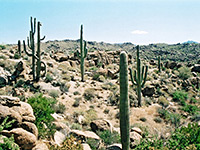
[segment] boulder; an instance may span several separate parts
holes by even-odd
[[[116,144],[118,143],[107,146],[106,150],[122,150],[122,144]]]
[[[35,118],[32,107],[31,106],[31,105],[25,102],[21,102],[20,100],[20,107],[16,106],[12,107],[13,110],[19,113],[22,117],[23,121],[34,122],[36,118]]]
[[[168,68],[172,69],[177,68],[178,64],[175,62],[171,62],[167,61],[165,65],[166,68]]]
[[[155,87],[150,85],[146,87],[142,90],[143,97],[144,96],[150,96],[150,97],[154,95],[155,93]]]
[[[130,141],[131,145],[130,143],[131,147],[135,147],[134,146],[139,144],[141,139],[142,139],[142,137],[139,133],[135,132],[130,132]]]
[[[37,139],[35,135],[21,128],[16,128],[14,129],[10,130],[12,131],[7,131],[3,130],[2,133],[4,135],[9,136],[14,135],[15,142],[22,148],[25,149],[30,150],[36,145]]]
[[[18,97],[14,97],[2,95],[0,97],[0,104],[6,106],[10,107],[15,106],[19,106],[20,104],[19,105],[20,99]]]
[[[67,135],[68,135],[66,131],[62,129],[63,130],[57,131],[54,133],[54,140],[56,144],[60,146],[64,141],[66,139]]]
[[[34,124],[30,122],[22,122],[20,125],[20,127],[29,132],[33,134],[37,137],[38,137],[38,130],[35,124]]]
[[[12,120],[14,119],[16,121],[15,124],[16,126],[17,124],[22,122],[22,118],[19,113],[14,111],[10,108],[6,106],[0,105],[0,121],[2,122],[5,118],[9,116],[9,119]]]
[[[191,71],[193,72],[197,72],[200,73],[200,64],[196,64],[192,67]]]
[[[31,150],[49,150],[49,149],[45,143],[41,141],[37,141],[36,146]]]
[[[84,131],[76,130],[72,130],[71,129],[70,134],[75,135],[75,137],[79,138],[77,139],[85,140],[87,138],[95,139],[96,140],[100,140],[100,137],[95,133],[91,131]]]
[[[90,144],[84,143],[80,144],[82,145],[83,150],[92,150],[89,145]]]
[[[107,120],[103,119],[105,120],[95,120],[90,123],[90,126],[93,132],[97,132],[99,129],[101,131],[108,130],[112,132],[112,128],[113,128],[112,124]]]

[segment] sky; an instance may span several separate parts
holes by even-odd
[[[80,29],[81,24],[83,24],[84,32],[84,39],[88,41],[92,41],[112,43],[119,43],[130,42],[134,44],[168,43],[169,44],[181,43],[190,40],[200,42],[200,0],[0,0],[0,44],[15,44],[19,40],[24,40],[28,36],[30,28],[30,16],[35,17],[42,23],[41,34],[46,36],[46,41],[50,40],[79,39]]]

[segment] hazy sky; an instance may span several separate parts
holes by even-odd
[[[51,40],[58,39],[56,40],[71,39],[79,39],[80,24],[84,24],[84,40],[93,41],[115,43],[131,42],[135,44],[164,43],[174,43],[183,42],[189,40],[200,42],[200,0],[0,0],[0,44],[5,43],[17,43],[17,40],[21,40],[26,39],[30,29],[30,16],[36,17],[40,22],[41,20],[43,26],[41,28],[42,35],[46,35],[46,40]]]

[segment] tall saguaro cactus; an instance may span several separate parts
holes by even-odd
[[[130,142],[129,127],[129,110],[130,104],[129,106],[128,88],[128,60],[126,52],[122,51],[120,55],[120,131],[121,137],[122,149],[125,150],[129,150],[130,146]]]
[[[21,58],[21,42],[22,41],[18,40],[18,53]]]
[[[158,71],[161,72],[161,59],[159,55],[158,58]]]
[[[81,81],[84,82],[84,61],[87,55],[88,50],[87,49],[86,41],[83,40],[83,25],[81,25],[80,36],[80,54],[77,50],[77,56],[80,58],[81,62],[80,66],[81,72]]]
[[[35,17],[33,22],[32,18],[32,16],[30,19],[31,29],[29,33],[29,37],[27,37],[27,41],[29,49],[31,49],[32,52],[29,52],[26,50],[25,41],[23,41],[24,46],[24,50],[27,55],[32,57],[32,70],[33,80],[35,80],[35,61],[36,57],[35,52],[35,44],[34,44],[35,42],[34,37],[36,30],[36,19]]]
[[[135,71],[134,69],[134,74],[133,76],[132,70],[133,69],[129,68],[130,72],[131,80],[134,86],[135,84],[137,87],[138,104],[139,107],[141,107],[141,89],[143,88],[146,81],[148,69],[148,66],[146,66],[146,70],[144,66],[142,66],[142,72],[141,69],[141,61],[139,55],[139,45],[135,48],[137,48],[137,58],[136,56],[137,62],[137,67]]]
[[[40,45],[41,41],[45,39],[45,35],[43,38],[40,38],[40,26],[42,26],[40,22],[38,22],[37,29],[38,29],[37,32],[37,51],[36,55],[38,59],[37,58],[36,66],[37,64],[36,69],[36,81],[39,81],[40,77],[41,68],[41,64],[44,64],[45,66],[44,62],[41,61],[41,54]]]
[[[32,57],[32,68],[33,80],[38,81],[39,81],[40,77],[41,68],[41,64],[43,64],[45,68],[45,73],[46,71],[46,67],[45,63],[41,61],[41,57],[40,44],[41,40],[44,40],[45,36],[41,39],[40,38],[40,28],[41,24],[42,23],[38,22],[37,29],[38,29],[37,34],[37,52],[35,52],[35,41],[36,25],[36,19],[35,17],[33,22],[32,18],[31,16],[30,20],[31,28],[29,35],[30,33],[29,37],[27,37],[28,48],[32,51],[30,52],[29,53],[27,49],[26,48],[25,41],[23,41],[24,49],[24,50],[27,55]],[[37,60],[37,62],[34,61]],[[37,67],[35,65],[36,63]]]

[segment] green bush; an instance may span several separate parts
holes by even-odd
[[[97,131],[97,133],[102,140],[104,144],[108,146],[109,145],[116,143],[120,143],[121,139],[120,138],[120,134],[119,136],[118,132],[114,131],[112,132],[108,130],[103,130],[105,131]]]
[[[158,112],[159,114],[161,118],[162,118],[168,123],[170,123],[176,127],[180,125],[180,121],[181,117],[180,115],[176,113],[172,113],[164,109],[160,109],[159,107]]]
[[[49,138],[54,134],[55,130],[55,128],[53,124],[52,125],[52,121],[54,121],[54,118],[50,115],[54,113],[53,106],[54,104],[55,106],[56,101],[57,100],[45,97],[41,94],[38,94],[34,96],[29,98],[28,101],[28,103],[32,106],[36,119],[35,123],[38,129],[39,137],[44,138]],[[45,126],[46,124],[47,128],[45,128]]]
[[[57,104],[53,105],[53,110],[57,113],[64,113],[66,109],[65,105],[60,102]]]
[[[20,150],[19,146],[15,143],[13,135],[12,136],[8,138],[8,137],[3,138],[1,134],[0,137],[0,139],[3,139],[3,143],[0,142],[0,150]],[[10,128],[15,121],[14,120],[10,121],[8,121],[9,119],[8,117],[4,119],[4,120],[0,125],[0,133],[3,129]]]
[[[159,139],[156,137],[154,137],[150,139],[149,140],[148,135],[144,138],[143,137],[140,143],[140,144],[135,147],[134,146],[134,150],[199,150],[200,148],[200,127],[197,125],[199,124],[188,124],[188,126],[187,127],[183,127],[176,129],[168,139]]]
[[[6,46],[2,45],[0,45],[0,49],[3,49],[1,50],[6,49]]]
[[[184,100],[185,102],[188,98],[188,94],[187,93],[183,91],[178,91],[178,90],[174,92],[173,95],[173,101],[177,102],[181,102],[182,100],[182,104]]]
[[[166,107],[169,105],[169,101],[163,96],[161,96],[158,98],[158,102],[161,106]]]
[[[183,111],[187,112],[191,115],[193,115],[197,113],[199,110],[200,112],[200,107],[199,107],[195,105],[186,104],[186,105],[181,108]]]
[[[184,80],[189,79],[187,78],[191,77],[192,73],[191,74],[191,69],[187,67],[184,66],[178,69],[179,75],[178,73],[179,78],[183,79]]]
[[[49,72],[48,74],[47,72],[46,77],[44,81],[47,83],[53,81],[53,78],[51,74]]]
[[[58,97],[59,97],[59,91],[55,90],[50,90],[49,95],[50,96],[55,99]]]
[[[188,124],[188,126],[186,127],[181,127],[180,129],[176,129],[176,130],[172,135],[170,139],[168,140],[166,145],[171,149],[187,149],[193,145],[196,149],[200,149],[200,126],[199,128],[198,124]]]
[[[14,59],[19,59],[20,57],[21,56],[17,53],[14,54]]]

